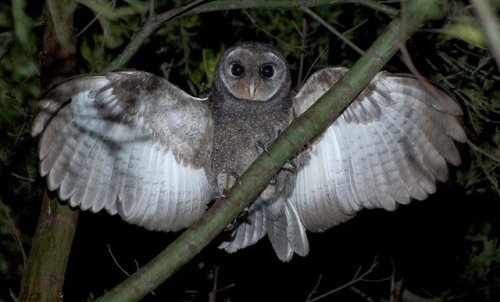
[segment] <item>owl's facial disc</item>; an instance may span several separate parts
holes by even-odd
[[[283,59],[279,57],[271,51],[256,51],[252,49],[242,48],[237,48],[229,52],[221,64],[219,70],[223,83],[232,95],[240,99],[252,101],[266,101],[273,97],[287,81],[288,74],[286,64]]]

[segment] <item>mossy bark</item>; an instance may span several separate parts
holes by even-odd
[[[46,193],[43,198],[38,224],[32,243],[27,265],[24,272],[21,285],[20,301],[63,301],[63,293],[64,277],[78,218],[78,212],[65,205],[60,204],[56,198],[52,198]],[[42,82],[42,87],[46,89],[58,80],[76,74],[75,48],[73,26],[73,18],[74,2],[66,0],[48,0],[44,9],[45,28],[43,41],[41,78]]]

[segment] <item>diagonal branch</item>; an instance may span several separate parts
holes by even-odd
[[[301,150],[303,146],[329,126],[386,63],[397,51],[402,40],[414,32],[423,22],[444,17],[447,7],[447,1],[419,0],[409,2],[406,23],[403,28],[408,32],[402,33],[403,23],[399,20],[392,21],[386,30],[333,88],[322,97],[308,110],[296,119],[268,149],[269,153],[262,153],[250,167],[241,177],[241,182],[232,188],[227,194],[227,199],[218,202],[195,224],[178,237],[178,239],[142,268],[102,297],[97,301],[134,301],[139,300],[170,277],[204,248],[259,195],[261,191],[265,189],[271,179],[287,161]]]
[[[160,27],[167,22],[182,16],[219,11],[260,8],[267,9],[286,9],[327,5],[353,3],[364,5],[393,17],[397,15],[397,10],[389,6],[368,0],[361,1],[357,0],[310,0],[306,1],[300,0],[260,0],[246,1],[222,0],[212,1],[202,4],[206,0],[195,0],[187,5],[167,11],[156,16],[152,15],[144,24],[140,30],[134,34],[130,41],[125,47],[123,51],[112,61],[106,69],[108,71],[119,69],[124,67],[129,60],[133,57],[148,38]]]
[[[144,43],[160,26],[173,19],[189,11],[206,0],[196,0],[184,6],[170,10],[159,15],[148,18],[140,30],[133,35],[130,41],[125,48],[109,65],[106,69],[106,71],[117,70],[115,69],[123,68],[126,64]]]

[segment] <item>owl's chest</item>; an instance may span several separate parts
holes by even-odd
[[[224,108],[220,111],[215,110],[214,119],[214,149],[212,155],[212,169],[219,192],[228,189],[234,184],[239,174],[240,176],[255,159],[261,153],[278,137],[279,133],[287,127],[291,121],[291,111],[284,107],[281,110],[265,108],[255,108],[256,106],[248,108]],[[272,184],[264,193],[270,198],[277,193]]]

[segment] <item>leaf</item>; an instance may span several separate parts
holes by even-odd
[[[480,26],[475,22],[473,18],[468,16],[453,20],[450,22],[442,29],[443,33],[462,40],[475,46],[485,49],[487,48],[486,38],[482,32]]]
[[[25,0],[13,0],[12,3],[12,14],[14,18],[14,24],[15,34],[20,43],[24,45],[28,44],[29,40],[30,32],[32,25],[32,21],[25,12],[25,7],[26,5]]]

